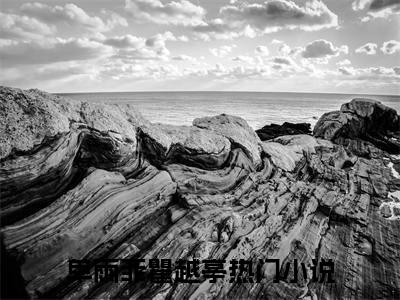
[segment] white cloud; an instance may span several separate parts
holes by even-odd
[[[326,59],[333,56],[337,56],[341,53],[343,53],[347,54],[348,52],[348,48],[345,44],[339,47],[335,47],[330,41],[324,40],[320,39],[322,40],[316,40],[312,42],[307,45],[306,46],[301,53],[301,54],[303,58],[312,59]]]
[[[237,56],[233,58],[232,57],[232,61],[243,63],[250,64],[248,65],[254,64],[254,58],[249,56],[239,55],[241,56]]]
[[[395,15],[400,14],[400,0],[355,0],[352,4],[353,10],[364,10],[367,8],[367,15],[361,20],[364,22],[368,21],[374,18],[386,18],[392,16],[390,15]]]
[[[197,59],[191,56],[186,55],[182,54],[183,55],[180,55],[172,57],[172,60],[181,61],[196,62],[197,60]]]
[[[262,56],[268,56],[269,54],[269,52],[268,47],[264,46],[257,46],[255,50],[255,53]]]
[[[355,0],[352,4],[353,11],[354,10],[362,10],[364,9],[370,4],[371,0]]]
[[[278,51],[280,55],[287,56],[295,56],[304,50],[302,49],[304,48],[298,47],[292,48],[284,42],[283,41],[274,39],[271,43],[278,46]]]
[[[29,39],[40,38],[44,36],[52,36],[56,31],[56,27],[48,25],[34,18],[26,16],[22,16],[14,14],[4,13],[0,12],[0,34],[1,38],[6,39],[25,38]]]
[[[107,16],[104,20],[97,16],[90,16],[81,8],[74,4],[70,3],[63,6],[58,5],[56,6],[51,6],[44,4],[34,2],[36,3],[26,3],[21,6],[21,12],[29,16],[33,17],[49,24],[64,23],[68,24],[72,26],[76,26],[80,29],[85,28],[92,31],[99,32],[103,32],[108,31],[117,26],[128,26],[127,21],[119,15],[113,12],[106,12]]]
[[[125,0],[125,6],[126,10],[131,13],[134,19],[140,21],[145,21],[159,24],[172,25],[195,26],[203,23],[203,19],[206,13],[206,11],[200,6],[198,6],[187,0],[164,1],[156,0]]]
[[[360,47],[355,50],[356,53],[363,53],[368,55],[372,55],[376,54],[377,46],[378,48],[377,44],[373,43],[366,43],[366,44]]]
[[[293,1],[289,0],[272,0],[261,3],[235,2],[231,5],[223,6],[220,10],[219,18],[207,22],[194,27],[195,31],[201,34],[211,36],[215,38],[231,38],[239,36],[243,36],[254,37],[254,36],[286,29],[292,30],[297,29],[308,31],[319,30],[325,28],[338,27],[338,17],[321,1],[314,0],[306,1],[303,6],[300,6]]]
[[[336,63],[336,65],[340,66],[344,66],[351,65],[351,61],[347,59],[343,59],[345,60],[342,60]]]
[[[233,51],[234,48],[238,46],[235,45],[227,45],[217,48],[213,48],[209,49],[210,53],[217,57],[224,57],[226,56]]]
[[[300,68],[295,62],[292,58],[288,57],[278,56],[277,57],[273,57],[271,60],[272,66],[274,69],[283,69],[291,67],[296,72],[300,70]]]
[[[384,42],[381,48],[381,51],[386,54],[393,54],[397,52],[400,52],[400,41],[392,40]]]
[[[354,80],[372,81],[377,80],[377,81],[392,82],[396,82],[400,79],[400,75],[398,71],[399,67],[389,68],[380,66],[378,67],[359,68],[345,67],[339,68],[339,74],[346,75],[346,78]]]
[[[0,45],[0,56],[2,59],[3,66],[8,67],[18,65],[43,64],[50,64],[56,62],[79,60],[88,60],[102,57],[113,54],[113,49],[96,41],[92,41],[85,38],[79,39],[65,39],[58,38],[54,39],[47,39],[38,41],[22,42],[12,42]]]
[[[166,46],[166,41],[176,41],[179,39],[170,32],[168,31],[161,34],[157,34],[149,38],[138,37],[130,35],[111,37],[100,40],[103,44],[111,46],[118,49],[114,57],[122,59],[128,62],[139,60],[168,60],[170,55],[170,51]]]

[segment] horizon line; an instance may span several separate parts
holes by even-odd
[[[339,93],[329,92],[282,92],[260,91],[234,91],[212,90],[203,91],[199,90],[172,90],[174,91],[169,90],[159,91],[142,90],[140,91],[106,91],[98,92],[94,91],[84,92],[80,91],[72,92],[48,92],[54,94],[89,94],[96,93],[100,94],[121,93],[279,93],[284,94],[282,93],[303,94],[320,94],[343,95],[358,95],[363,96],[361,95],[368,96],[385,96],[400,97],[400,94],[396,95],[397,94],[381,94],[369,93],[371,94],[365,93],[343,93],[337,92]]]

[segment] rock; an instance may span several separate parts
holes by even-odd
[[[193,125],[197,127],[210,130],[227,138],[238,147],[244,150],[251,159],[253,163],[257,166],[261,163],[260,150],[260,140],[256,133],[252,129],[247,123],[246,121],[239,117],[231,116],[222,114],[217,116],[200,118],[194,120]]]
[[[243,119],[225,115],[196,119],[193,126],[174,126],[148,123],[130,106],[98,105],[64,99],[36,90],[25,91],[9,88],[0,88],[1,117],[0,146],[2,156],[0,163],[0,186],[2,259],[12,263],[7,265],[15,276],[3,278],[8,285],[13,277],[22,297],[40,298],[82,299],[86,298],[179,299],[197,298],[268,299],[387,299],[400,297],[400,246],[398,196],[400,184],[394,169],[398,161],[381,144],[400,137],[395,127],[396,119],[390,109],[371,101],[358,100],[344,106],[342,111],[322,116],[314,137],[307,134],[284,135],[262,142]],[[201,276],[197,284],[177,284],[176,273],[172,284],[157,284],[148,280],[140,283],[95,283],[94,278],[77,280],[68,275],[69,258],[90,260],[110,259],[155,258],[177,260],[225,259],[227,275],[213,284]],[[287,278],[274,284],[275,266],[269,263],[261,267],[261,282],[248,284],[230,281],[229,261],[242,259],[254,261],[253,272],[258,261],[272,258],[281,260],[282,268],[291,262]],[[311,280],[313,260],[331,259],[334,264],[334,283]],[[368,124],[384,123],[378,130],[382,135],[377,142],[370,138],[375,129]],[[295,274],[292,268],[295,258],[299,264],[298,283],[289,283]],[[307,267],[306,275],[302,272],[301,263]],[[96,271],[90,266],[91,275]]]
[[[190,165],[212,169],[218,168],[226,162],[231,149],[231,144],[228,139],[211,131],[191,126],[178,126],[158,124],[152,125],[141,128],[141,139],[145,142],[141,144],[147,148],[142,149],[147,158],[156,164],[163,164],[174,163],[177,159],[180,163],[185,159],[185,163]]]
[[[395,110],[386,106],[376,100],[355,98],[349,103],[342,105],[340,111],[330,112],[323,115],[314,127],[314,136],[342,143],[348,143],[348,139],[352,140],[359,139],[370,142],[379,148],[394,154],[400,153],[400,144],[390,139],[393,132],[400,131],[400,118]]]
[[[386,205],[382,205],[380,209],[381,213],[383,217],[388,218],[392,216],[392,214],[390,206]]]
[[[298,135],[296,136],[286,136],[280,137],[262,144],[263,150],[265,153],[271,157],[271,161],[278,167],[286,171],[293,171],[300,160],[304,158],[304,153],[314,154],[316,147],[323,146],[332,147],[330,143],[325,141],[320,141],[311,136],[305,135]]]
[[[257,135],[259,136],[262,141],[264,141],[276,138],[280,136],[290,135],[305,134],[311,134],[311,124],[307,123],[294,123],[286,122],[281,125],[273,124],[264,126],[260,129],[256,130]]]
[[[393,212],[394,216],[400,216],[400,207],[393,206],[395,207],[393,207]]]

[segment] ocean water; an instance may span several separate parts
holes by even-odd
[[[243,117],[255,130],[271,123],[280,124],[286,121],[291,122],[308,122],[314,126],[318,119],[323,113],[339,109],[342,104],[356,97],[363,97],[375,99],[395,109],[400,113],[400,96],[373,95],[330,94],[308,93],[276,93],[254,92],[116,92],[112,93],[82,93],[58,94],[66,97],[93,102],[120,103],[131,103],[151,122],[179,125],[191,125],[194,118],[210,116],[224,113]]]

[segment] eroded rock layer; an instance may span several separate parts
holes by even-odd
[[[357,99],[343,106],[341,111],[323,115],[314,130],[315,135],[287,135],[263,142],[242,118],[224,115],[195,119],[192,126],[174,126],[148,123],[131,107],[71,101],[35,90],[25,91],[2,87],[0,92],[0,190],[2,247],[13,271],[22,277],[21,287],[33,298],[84,298],[217,299],[221,298],[320,299],[400,299],[400,160],[398,144],[399,132],[399,117],[396,112],[375,101]],[[228,263],[225,278],[213,283],[204,278],[193,284],[173,282],[162,284],[143,282],[95,283],[93,279],[75,280],[68,276],[68,261],[71,257],[80,260],[146,258],[187,259],[264,260],[270,258],[279,259],[284,265],[295,260],[306,265],[312,264],[312,260],[333,259],[335,283],[315,281],[300,271],[297,283],[291,283],[291,275],[278,283],[274,282],[275,268],[263,266],[260,272],[262,281],[251,283],[230,282]]]

